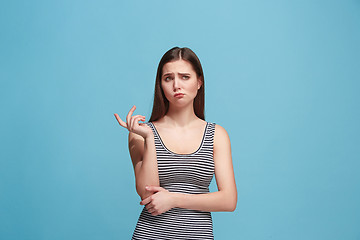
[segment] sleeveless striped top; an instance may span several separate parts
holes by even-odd
[[[194,152],[190,154],[182,154],[174,153],[166,147],[152,122],[145,123],[153,129],[157,158],[160,186],[171,192],[194,194],[209,193],[209,186],[214,174],[213,149],[213,143],[216,123],[207,122],[204,131],[202,141],[198,149]],[[213,227],[211,213],[201,211],[178,208],[173,208],[164,213],[153,217],[144,206],[142,210],[131,240],[165,240],[169,239],[173,240],[182,239],[214,239],[213,234]]]

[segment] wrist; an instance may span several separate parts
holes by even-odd
[[[178,208],[179,206],[179,200],[180,194],[178,193],[171,192],[172,198],[172,207],[174,208]]]
[[[149,134],[148,135],[144,137],[145,142],[150,142],[154,141],[154,137],[153,133]]]

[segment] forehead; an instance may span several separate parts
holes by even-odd
[[[175,61],[169,62],[164,65],[163,68],[163,74],[170,73],[175,73],[179,72],[184,73],[191,73],[195,74],[195,72],[192,66],[188,61],[182,60],[177,60]]]

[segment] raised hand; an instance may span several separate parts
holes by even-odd
[[[147,125],[143,123],[139,123],[139,121],[145,121],[145,116],[139,115],[132,116],[132,115],[136,108],[135,104],[130,110],[126,118],[126,122],[125,122],[120,118],[118,114],[114,114],[118,122],[122,127],[126,128],[131,132],[135,133],[145,138],[146,138],[153,135],[151,128]]]
[[[148,186],[147,185],[146,190],[154,193],[140,202],[141,205],[146,205],[145,207],[150,214],[154,216],[159,215],[175,207],[174,198],[174,193],[170,192],[167,190],[161,187],[155,186]]]

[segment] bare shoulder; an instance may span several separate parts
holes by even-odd
[[[228,138],[229,138],[228,132],[225,129],[225,128],[217,124],[215,126],[215,133],[214,140],[218,139],[218,140],[222,141],[220,140],[224,140]]]
[[[230,146],[230,139],[228,133],[225,129],[225,128],[217,124],[215,126],[214,143],[214,150],[217,148],[221,148],[223,147]]]

